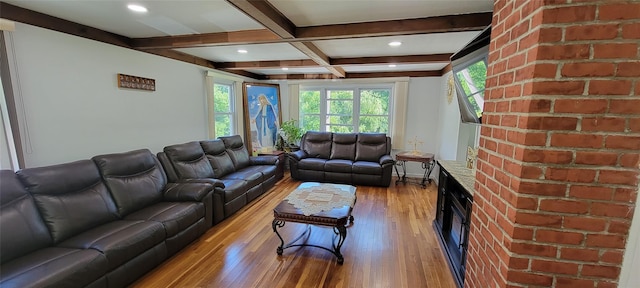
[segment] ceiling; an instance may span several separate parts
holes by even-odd
[[[450,55],[459,50],[491,22],[492,0],[213,0],[202,1],[134,0],[130,1],[118,0],[7,0],[0,3],[0,18],[29,24],[200,65],[261,80],[298,79],[363,78],[396,76],[437,76],[446,71]],[[127,4],[140,4],[149,10],[145,13],[137,13],[127,9]],[[387,45],[392,41],[400,41],[403,45],[395,47]],[[238,53],[242,49],[248,53]]]

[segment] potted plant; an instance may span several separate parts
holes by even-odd
[[[299,142],[304,134],[304,130],[302,128],[298,127],[296,123],[297,121],[292,119],[284,122],[280,126],[280,134],[284,142],[283,149],[287,152],[295,151],[299,149]]]

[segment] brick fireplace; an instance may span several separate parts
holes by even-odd
[[[613,287],[617,285],[637,196],[639,170],[640,126],[640,3],[636,1],[547,1],[497,0],[494,8],[485,105],[478,157],[474,202],[470,231],[465,286],[470,287],[525,287],[530,286]]]

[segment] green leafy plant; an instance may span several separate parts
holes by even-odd
[[[304,130],[296,124],[297,121],[292,119],[284,122],[280,126],[280,134],[286,143],[287,146],[298,146],[298,144],[304,134]]]

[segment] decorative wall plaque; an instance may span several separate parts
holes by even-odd
[[[117,74],[118,83],[118,87],[121,88],[137,89],[140,90],[155,91],[155,79],[152,79],[135,76],[123,74]]]

